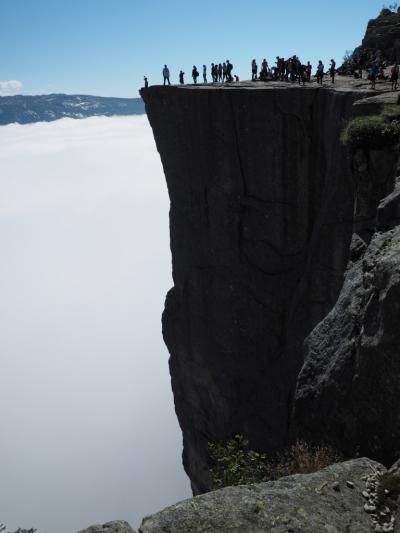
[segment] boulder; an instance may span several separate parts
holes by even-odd
[[[80,531],[77,533],[136,533],[134,529],[130,526],[128,522],[120,520],[122,521],[116,521],[108,522],[104,524],[100,525],[95,525],[91,526],[86,529]]]
[[[229,487],[181,502],[144,519],[139,530],[140,533],[200,533],[204,532],[223,533],[242,533],[246,532],[259,533],[298,533],[302,532],[313,533],[369,533],[376,530],[370,514],[365,509],[366,502],[364,494],[372,474],[375,478],[386,470],[383,466],[368,459],[360,458],[331,466],[315,473],[304,475],[294,475],[271,482],[233,487]],[[387,515],[384,522],[390,523],[391,516]]]

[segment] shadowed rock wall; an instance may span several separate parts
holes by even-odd
[[[153,87],[141,91],[166,175],[171,204],[170,228],[174,286],[168,294],[163,319],[163,334],[170,353],[170,366],[176,411],[183,432],[184,446],[184,465],[196,494],[210,489],[207,442],[226,439],[239,432],[249,438],[251,447],[269,452],[279,449],[287,440],[289,418],[296,379],[302,363],[302,343],[311,330],[333,307],[342,285],[352,233],[354,197],[351,163],[339,138],[344,124],[351,116],[354,101],[366,95],[356,91],[276,86],[258,89],[242,86],[229,88]]]

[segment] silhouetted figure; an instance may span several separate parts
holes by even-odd
[[[192,76],[194,84],[197,84],[197,79],[199,75],[199,73],[196,66],[193,66],[192,72]]]
[[[308,82],[311,82],[312,66],[310,62],[311,61],[308,61],[306,67],[306,78]]]
[[[233,81],[232,72],[233,68],[233,64],[227,59],[226,62],[226,73],[228,83]]]
[[[240,81],[238,76],[236,75],[234,75],[234,80],[235,82],[239,82]]]
[[[285,70],[285,61],[283,57],[282,58],[278,56],[276,58],[276,68],[277,66],[276,74],[277,80],[278,78],[281,82],[282,81],[284,80]]]
[[[203,65],[203,82],[206,83],[207,83],[207,69],[206,65]]]
[[[145,75],[144,78],[144,87],[147,89],[149,85],[148,83],[148,79]]]
[[[258,69],[258,67],[255,59],[253,59],[251,64],[252,76],[252,81],[257,81]]]
[[[167,81],[169,86],[170,84],[170,72],[167,66],[168,65],[164,65],[163,72],[162,70],[164,81],[164,87],[166,84]]]
[[[306,65],[304,65],[300,62],[298,65],[297,69],[298,81],[299,85],[301,85],[301,83],[304,87],[307,79],[306,72]]]
[[[397,89],[398,85],[399,71],[399,66],[396,61],[396,64],[392,67],[391,72],[391,77],[392,91],[398,90]]]
[[[317,83],[322,85],[323,83],[324,69],[324,65],[321,60],[319,60],[317,68]]]
[[[227,66],[225,61],[223,64],[223,80],[221,81],[225,82],[227,79]]]
[[[330,72],[331,82],[334,83],[335,83],[336,65],[336,61],[335,63],[334,59],[331,59],[329,71]]]
[[[180,84],[184,84],[184,73],[181,69],[179,75],[179,80]]]
[[[212,81],[215,83],[217,81],[217,77],[216,66],[214,63],[211,63],[211,73]]]
[[[222,64],[220,63],[219,62],[218,69],[218,81],[221,82],[222,82],[223,70]]]
[[[268,63],[265,58],[264,58],[261,64],[260,79],[262,81],[267,81],[268,77],[269,69]]]
[[[374,62],[370,70],[370,74],[371,88],[375,90],[376,81],[378,70],[378,66],[376,62]]]

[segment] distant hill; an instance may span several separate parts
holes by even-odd
[[[49,94],[51,95],[26,96],[21,95],[0,97],[0,125],[4,125],[14,123],[27,124],[42,121],[53,121],[64,117],[77,118],[84,118],[94,116],[137,115],[145,113],[144,105],[141,99],[137,98],[130,99],[126,98],[100,97],[96,96],[82,95]]]

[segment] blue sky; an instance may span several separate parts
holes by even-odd
[[[169,64],[173,81],[177,82],[177,74],[181,68],[189,75],[192,66],[230,59],[241,79],[248,78],[250,60],[254,57],[259,61],[265,56],[271,63],[276,55],[289,56],[296,52],[304,61],[311,59],[314,64],[320,58],[327,63],[332,56],[339,62],[347,49],[352,49],[360,43],[369,19],[376,16],[382,7],[380,0],[338,0],[334,2],[311,0],[288,0],[284,2],[264,0],[202,0],[196,2],[185,0],[0,0],[0,81],[17,80],[22,83],[21,94],[39,94],[55,92],[94,94],[109,96],[136,96],[144,75],[148,75],[150,83],[160,83],[163,63]]]

